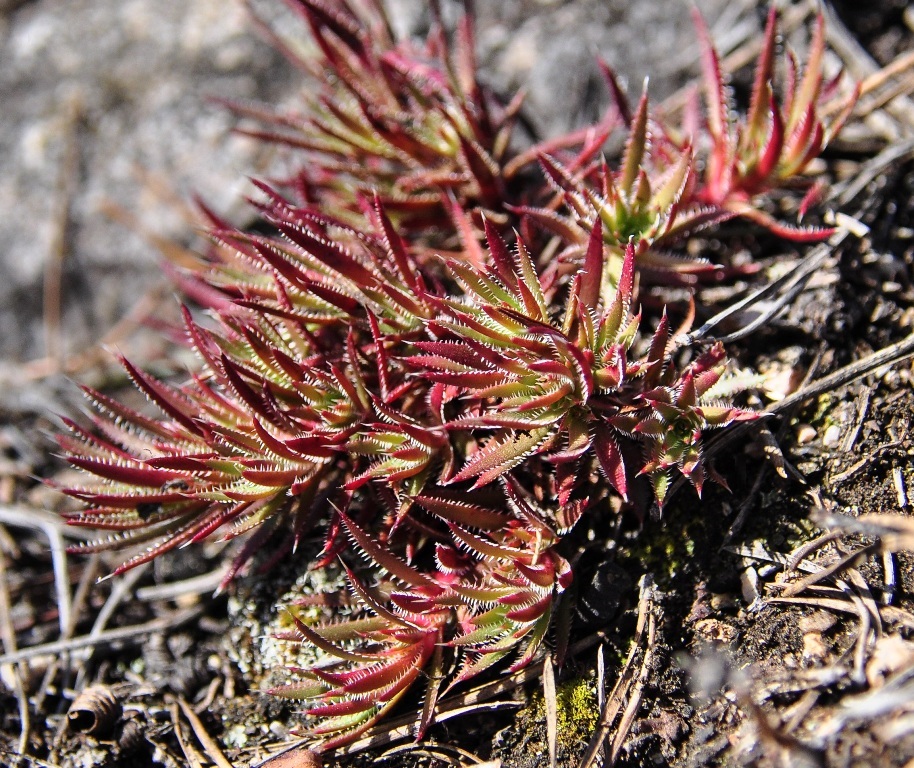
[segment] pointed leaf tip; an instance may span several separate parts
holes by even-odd
[[[581,303],[592,311],[596,309],[600,294],[604,259],[604,248],[602,220],[597,216],[591,232],[582,270],[580,274],[579,291],[579,298]]]

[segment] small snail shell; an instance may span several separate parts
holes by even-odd
[[[68,719],[70,728],[76,731],[103,738],[111,733],[122,714],[122,708],[118,700],[106,686],[93,686],[84,690],[73,702],[68,711]]]

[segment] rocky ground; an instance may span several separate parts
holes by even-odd
[[[273,641],[277,618],[269,609],[280,591],[290,599],[315,586],[294,566],[248,576],[223,597],[211,597],[228,552],[215,542],[98,584],[120,556],[67,557],[63,544],[78,537],[54,514],[65,502],[39,479],[63,480],[68,470],[52,455],[56,413],[77,413],[81,398],[71,380],[116,389],[124,382],[109,353],[112,347],[162,375],[190,364],[162,332],[178,304],[160,266],[199,242],[190,196],[199,194],[227,216],[243,221],[246,177],[281,170],[283,158],[229,132],[234,120],[212,97],[293,104],[300,83],[293,70],[257,36],[241,2],[177,2],[0,0],[0,264],[0,557],[0,764],[79,766],[309,766],[301,749],[268,763],[267,758],[295,739],[296,707],[261,695],[270,673],[294,651]],[[888,522],[863,515],[910,512],[914,492],[911,365],[905,361],[776,413],[768,439],[756,429],[717,454],[717,465],[732,489],[711,489],[700,502],[685,488],[658,520],[593,523],[581,572],[578,625],[560,669],[547,660],[441,705],[466,714],[441,720],[418,745],[397,722],[324,765],[547,766],[552,745],[559,765],[720,765],[907,766],[914,758],[914,540],[908,517]],[[837,187],[828,205],[851,219],[856,233],[831,249],[806,291],[784,312],[734,348],[741,363],[764,372],[773,399],[911,335],[914,324],[914,110],[911,99],[914,20],[903,0],[841,1],[829,10],[830,67],[842,63],[854,78],[875,84],[822,167]],[[606,98],[593,57],[600,55],[623,74],[634,94],[649,73],[651,94],[671,111],[682,105],[680,87],[695,73],[696,52],[687,3],[516,0],[479,4],[479,44],[487,78],[498,89],[528,88],[528,120],[542,136],[594,118]],[[765,9],[752,2],[700,4],[723,51],[737,64],[748,61]],[[731,237],[773,276],[810,257],[811,248],[791,249],[749,231]],[[786,33],[801,46],[813,3],[784,5]],[[391,2],[403,33],[423,25],[422,2]],[[277,29],[290,29],[280,3],[258,0],[256,10]],[[587,757],[590,744],[604,743],[601,754]]]

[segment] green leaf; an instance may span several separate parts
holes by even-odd
[[[474,488],[478,488],[491,482],[512,469],[545,443],[552,433],[551,428],[542,428],[519,434],[509,434],[501,439],[494,438],[482,449],[473,454],[462,469],[450,482],[458,482],[477,478]]]

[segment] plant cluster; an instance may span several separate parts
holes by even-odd
[[[436,23],[423,44],[396,42],[379,1],[357,11],[342,0],[294,0],[320,52],[307,66],[320,82],[299,116],[246,111],[267,123],[251,133],[301,152],[301,169],[282,184],[260,184],[258,232],[238,230],[211,213],[213,248],[182,282],[211,309],[208,322],[185,313],[187,335],[202,364],[185,384],[168,385],[123,360],[131,379],[163,415],[150,418],[97,391],[87,392],[99,413],[91,430],[75,424],[60,441],[71,462],[96,477],[67,491],[88,505],[69,521],[111,532],[86,550],[145,544],[118,572],[221,530],[231,537],[253,530],[225,579],[229,582],[272,535],[288,534],[283,554],[302,538],[320,531],[326,543],[315,568],[341,560],[362,613],[316,626],[295,615],[296,639],[314,644],[338,659],[337,665],[297,671],[298,681],[273,692],[306,700],[326,749],[350,740],[384,716],[420,677],[427,683],[418,732],[432,721],[440,687],[461,683],[505,659],[518,669],[535,657],[573,575],[561,541],[583,515],[609,515],[611,495],[639,511],[664,504],[671,479],[684,475],[699,493],[712,472],[701,456],[703,434],[758,415],[727,400],[726,353],[719,343],[697,354],[678,348],[667,315],[643,319],[637,309],[639,284],[697,278],[715,267],[686,259],[676,250],[689,234],[734,216],[747,217],[788,238],[818,238],[825,231],[790,228],[763,212],[763,195],[793,184],[841,123],[821,119],[821,21],[804,71],[790,55],[781,97],[774,96],[775,14],[770,15],[748,115],[740,116],[729,104],[717,56],[703,29],[707,111],[689,130],[664,126],[649,110],[646,94],[632,114],[615,83],[616,106],[599,125],[525,150],[511,134],[521,99],[503,102],[478,84],[469,15],[451,39]],[[618,168],[598,155],[615,129],[628,136]]]

